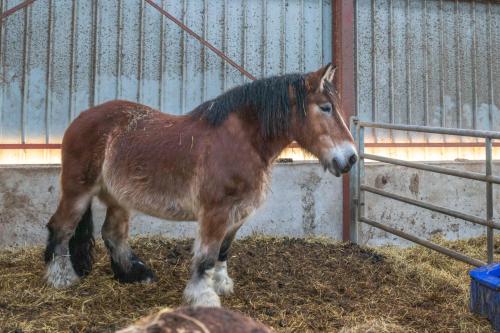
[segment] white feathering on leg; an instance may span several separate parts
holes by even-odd
[[[233,280],[228,276],[227,269],[227,261],[222,262],[218,261],[215,266],[214,279],[214,288],[215,292],[219,295],[229,295],[233,293],[234,285]]]
[[[218,296],[215,292],[213,288],[213,280],[214,268],[206,271],[201,278],[197,278],[190,280],[184,292],[184,298],[187,304],[193,306],[203,306],[220,307],[221,305],[220,300]]]
[[[76,283],[80,278],[76,273],[72,265],[71,260],[69,255],[65,255],[61,256],[55,256],[50,262],[47,266],[46,271],[45,278],[48,284],[56,288],[65,288],[70,286]]]

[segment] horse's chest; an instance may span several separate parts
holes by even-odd
[[[262,204],[265,199],[268,190],[270,178],[268,172],[263,172],[258,182],[258,186],[253,187],[252,190],[243,193],[233,206],[232,211],[231,218],[236,222],[245,218],[258,208]]]

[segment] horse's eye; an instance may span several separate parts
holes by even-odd
[[[325,105],[321,105],[319,106],[322,111],[327,113],[331,112],[331,105],[329,104],[323,104]]]

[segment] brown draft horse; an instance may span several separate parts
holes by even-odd
[[[237,87],[201,105],[186,115],[176,116],[162,113],[143,105],[125,101],[111,101],[82,112],[72,123],[65,133],[62,146],[61,198],[57,210],[48,223],[49,237],[45,254],[47,282],[57,288],[67,287],[90,272],[92,265],[92,249],[94,242],[92,228],[91,200],[95,195],[108,206],[101,233],[111,258],[111,264],[115,278],[122,282],[150,282],[155,278],[152,272],[132,251],[127,240],[131,211],[138,211],[169,220],[198,220],[199,230],[195,243],[191,278],[184,292],[185,301],[192,305],[220,306],[219,295],[231,294],[234,284],[227,274],[227,261],[230,245],[246,217],[262,203],[268,186],[272,163],[283,149],[293,141],[317,157],[325,169],[338,176],[349,171],[357,159],[353,138],[342,118],[336,91],[333,84],[335,68],[330,64],[315,72],[304,74],[292,74],[264,79]]]

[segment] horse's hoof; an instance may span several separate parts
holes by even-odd
[[[217,274],[217,272],[214,276],[214,289],[217,294],[223,296],[227,296],[232,294],[233,293],[234,285],[233,280],[226,274]]]
[[[190,296],[184,295],[186,303],[191,306],[220,307],[221,303],[219,298],[217,294],[212,290],[207,290],[197,295],[192,295]]]
[[[184,291],[184,299],[186,304],[192,306],[199,306],[218,307],[222,306],[220,300],[216,292],[203,281],[202,283],[189,284]]]
[[[151,269],[149,269],[142,261],[138,260],[132,262],[130,267],[128,271],[125,271],[116,265],[113,265],[113,269],[115,277],[120,283],[153,283],[156,279],[154,274]]]
[[[46,271],[45,278],[48,284],[53,287],[60,289],[69,287],[75,284],[79,281],[80,277],[76,273],[72,265],[71,260],[69,256],[57,256],[50,261],[47,265]]]

